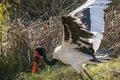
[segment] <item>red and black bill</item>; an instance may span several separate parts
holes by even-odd
[[[34,74],[35,73],[37,68],[37,64],[39,63],[40,56],[38,52],[36,51],[34,51],[35,60],[34,61],[34,65],[32,69],[32,74]]]

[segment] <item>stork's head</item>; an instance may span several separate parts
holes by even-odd
[[[40,46],[38,48],[37,46],[34,50],[34,58],[35,56],[34,65],[32,70],[32,74],[34,74],[35,73],[37,68],[37,64],[39,63],[40,56],[44,56],[43,55],[45,52],[45,48]]]
[[[35,50],[35,54],[37,54],[37,52],[40,56],[44,56],[43,55],[45,52],[45,48],[41,46],[39,46],[34,49]]]

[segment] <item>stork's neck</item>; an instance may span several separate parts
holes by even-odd
[[[49,60],[46,55],[46,53],[44,53],[43,58],[46,64],[50,65],[54,65],[58,62],[57,61],[56,59]]]

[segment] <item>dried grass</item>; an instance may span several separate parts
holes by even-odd
[[[58,17],[60,16],[58,16],[54,18],[52,17],[47,21],[42,22],[42,20],[40,19],[36,20],[38,21],[25,22],[25,20],[22,21],[18,20],[13,21],[10,26],[12,27],[9,29],[6,37],[7,37],[6,43],[1,44],[2,46],[2,51],[4,55],[4,58],[3,56],[1,57],[0,55],[0,63],[3,64],[0,68],[2,67],[2,68],[4,67],[3,71],[4,70],[9,71],[10,70],[14,70],[14,67],[16,71],[21,71],[25,69],[26,68],[31,67],[31,65],[33,61],[33,49],[37,46],[44,46],[46,49],[49,57],[51,57],[53,50],[53,49],[61,43],[62,35],[62,26],[60,21]],[[119,6],[120,8],[119,4],[118,6],[112,6],[108,9],[106,10],[107,12],[105,18],[106,23],[105,32],[104,37],[103,41],[105,45],[103,46],[113,50],[115,52],[113,53],[120,54],[120,49],[119,51],[120,47],[120,13]],[[71,10],[73,9],[69,7],[69,8],[64,9],[60,14],[67,13]],[[6,69],[7,67],[7,70]]]
[[[106,12],[105,21],[106,25],[105,28],[105,32],[103,42],[104,40],[105,45],[104,46],[108,48],[113,50],[115,52],[113,53],[120,54],[119,52],[120,52],[119,48],[120,50],[120,13],[119,6],[120,8],[119,4],[118,6],[112,6],[109,8],[107,14]]]

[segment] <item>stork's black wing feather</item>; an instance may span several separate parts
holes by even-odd
[[[94,54],[92,53],[96,52],[100,45],[101,41],[102,37],[103,39],[103,34],[102,34],[104,31],[104,8],[105,10],[108,6],[106,5],[112,1],[108,0],[87,0],[87,2],[70,13],[69,15],[65,16],[62,17],[62,23],[64,26],[64,40],[65,42],[69,42],[69,40],[73,40],[69,43],[71,44],[74,43],[72,44],[76,44],[78,45],[78,49],[82,52],[90,54]]]

